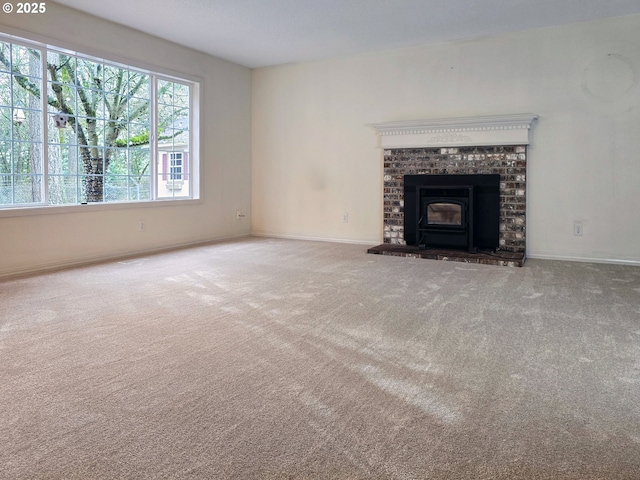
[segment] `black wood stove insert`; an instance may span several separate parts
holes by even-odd
[[[433,247],[465,250],[472,253],[482,250],[495,251],[499,245],[500,195],[500,174],[476,174],[472,175],[404,175],[404,236],[407,245],[415,245],[421,248]]]

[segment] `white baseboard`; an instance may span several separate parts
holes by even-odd
[[[306,236],[257,232],[253,233],[221,237],[210,239],[134,251],[117,253],[77,259],[69,261],[64,261],[35,265],[20,269],[0,272],[0,279],[22,276],[106,262],[113,261],[165,252],[174,250],[211,244],[237,239],[249,237],[278,238],[284,239],[365,245],[374,246],[380,244],[380,240],[359,240],[339,238]],[[640,266],[640,260],[599,257],[590,257],[570,255],[563,255],[544,253],[526,253],[526,259],[532,259],[594,263],[614,264],[636,266]]]
[[[539,253],[527,253],[525,258],[530,259],[552,260],[561,261],[570,261],[592,263],[618,264],[625,265],[640,266],[640,260],[607,258],[601,257],[589,257],[566,255],[562,255]]]
[[[568,255],[563,255],[540,253],[526,253],[525,259],[533,259],[580,262],[591,263],[617,264],[624,265],[640,266],[640,260],[608,258],[602,257],[588,257]],[[367,241],[363,240],[344,239],[327,237],[319,237],[281,234],[258,232],[252,232],[252,236],[256,237],[289,239],[296,240],[319,241],[337,243],[343,243],[374,246],[382,243],[382,241],[376,240]]]
[[[278,234],[259,232],[253,232],[251,236],[257,237],[272,238],[276,238],[298,240],[315,241],[335,243],[341,243],[363,245],[368,245],[372,246],[379,245],[382,241],[373,240],[369,241],[365,240],[359,240],[338,238],[324,237],[300,236],[296,235]]]
[[[125,252],[121,252],[96,256],[29,266],[30,267],[0,272],[0,279],[4,279],[9,278],[48,272],[106,262],[126,259],[176,250],[184,248],[194,247],[252,236],[249,234],[243,234],[241,235],[218,237],[213,239],[190,242],[147,249]]]

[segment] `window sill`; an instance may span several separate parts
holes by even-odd
[[[0,208],[0,218],[33,216],[53,214],[64,214],[88,212],[110,211],[158,207],[194,205],[203,203],[202,199],[188,199],[161,199],[150,201],[130,202],[92,203],[86,204],[60,205],[20,206],[5,208]]]

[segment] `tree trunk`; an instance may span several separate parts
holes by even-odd
[[[84,159],[84,172],[86,175],[83,180],[83,185],[86,202],[104,202],[104,173],[107,166],[104,158],[90,158],[88,161]]]

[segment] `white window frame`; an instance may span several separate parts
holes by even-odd
[[[48,106],[46,93],[41,94],[42,108],[42,177],[42,202],[22,204],[0,204],[0,218],[5,217],[59,213],[86,210],[104,210],[152,207],[170,203],[181,204],[202,203],[201,193],[203,180],[201,174],[201,128],[200,121],[203,104],[202,93],[202,78],[168,70],[127,59],[118,58],[101,52],[92,52],[85,48],[66,48],[58,42],[41,37],[36,40],[31,40],[22,32],[12,33],[11,28],[3,26],[0,32],[0,40],[40,51],[42,60],[41,92],[48,92],[46,63],[48,50],[60,52],[89,60],[103,62],[111,66],[121,67],[142,72],[150,76],[150,113],[151,117],[150,146],[151,155],[150,162],[151,187],[149,200],[106,201],[83,204],[48,204],[48,135],[47,126]],[[188,171],[189,196],[158,197],[157,146],[156,136],[157,108],[157,79],[170,81],[188,85],[190,89],[189,120],[189,158]]]

